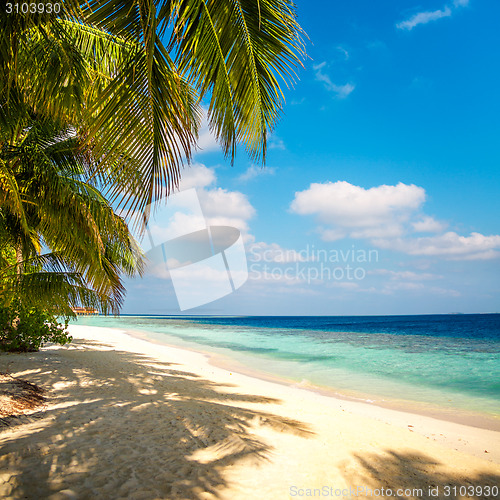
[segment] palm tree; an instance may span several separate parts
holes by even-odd
[[[124,296],[120,273],[133,273],[139,260],[124,221],[116,216],[110,205],[147,217],[144,209],[167,193],[178,182],[181,166],[189,161],[196,144],[202,102],[208,104],[208,120],[226,155],[233,161],[237,144],[243,143],[252,158],[265,161],[267,137],[279,118],[283,97],[278,79],[290,82],[304,52],[292,2],[284,0],[65,0],[61,15],[43,14],[9,15],[0,11],[0,130],[2,147],[0,159],[0,264],[2,301],[19,293],[34,303],[44,295],[53,297],[44,304],[57,304],[63,308],[75,303],[96,304],[103,310],[117,310]]]
[[[50,120],[38,118],[34,113],[15,137],[0,133],[0,301],[5,305],[17,299],[57,314],[71,315],[71,308],[80,305],[97,308],[102,311],[117,313],[124,297],[122,275],[132,275],[141,270],[142,262],[141,253],[132,237],[124,220],[118,216],[99,190],[96,182],[88,178],[94,159],[82,145],[82,141],[73,129],[61,129]]]
[[[268,135],[277,123],[284,99],[279,83],[280,79],[287,83],[293,80],[295,68],[304,54],[300,30],[292,0],[66,0],[60,4],[64,10],[59,17],[49,14],[8,15],[3,11],[0,20],[0,127],[11,127],[10,111],[25,107],[47,116],[64,127],[72,125],[96,160],[90,175],[99,181],[109,199],[130,211],[141,212],[152,202],[164,196],[178,182],[181,166],[190,160],[196,141],[201,115],[201,102],[207,103],[209,124],[228,158],[234,160],[237,144],[242,143],[252,158],[264,162]]]

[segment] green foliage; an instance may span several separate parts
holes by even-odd
[[[19,300],[15,300],[10,306],[0,306],[0,350],[11,352],[28,352],[37,351],[47,342],[51,342],[63,345],[71,342],[72,338],[66,330],[68,325],[67,321],[63,324],[58,322],[56,318],[45,310],[34,307],[26,307],[22,306]]]
[[[0,174],[10,182],[0,183],[0,303],[6,304],[14,297],[21,297],[23,302],[48,311],[52,314],[68,314],[72,307],[83,306],[97,309],[102,312],[118,312],[125,293],[121,275],[134,275],[142,270],[142,254],[123,219],[114,212],[113,208],[100,191],[98,182],[90,176],[89,170],[95,161],[90,153],[83,154],[81,148],[82,140],[73,130],[59,127],[53,120],[41,118],[35,115],[25,115],[20,122],[22,126],[14,136],[0,128]]]
[[[0,127],[12,123],[12,110],[30,109],[74,128],[85,141],[82,150],[92,151],[99,162],[94,165],[94,175],[102,181],[109,199],[142,219],[142,212],[151,203],[163,197],[179,180],[182,166],[189,161],[196,146],[203,111],[201,103],[206,102],[208,124],[228,158],[234,161],[237,145],[244,145],[253,160],[265,162],[268,137],[275,127],[283,108],[284,98],[280,84],[291,85],[296,77],[295,71],[305,56],[302,30],[297,22],[293,0],[66,0],[58,17],[33,14],[10,16],[0,11]]]

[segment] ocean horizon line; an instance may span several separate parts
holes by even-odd
[[[500,315],[500,312],[449,312],[447,313],[428,313],[406,314],[353,314],[341,315],[337,314],[331,315],[322,314],[302,315],[303,314],[298,315],[288,314],[284,315],[280,314],[272,315],[274,314],[229,314],[180,314],[170,313],[166,314],[154,313],[120,313],[115,317],[126,316],[141,316],[146,317],[150,316],[165,317],[224,317],[231,318],[236,317],[277,318],[296,318],[300,317],[305,318],[330,318],[365,317],[411,317],[434,316],[457,316],[488,315]]]

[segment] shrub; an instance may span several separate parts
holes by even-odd
[[[53,342],[62,345],[71,342],[72,338],[66,330],[68,325],[67,321],[63,324],[58,322],[57,318],[48,312],[39,308],[22,306],[18,301],[14,301],[10,306],[0,306],[0,350],[11,352],[29,352],[38,351],[41,346],[46,342]]]

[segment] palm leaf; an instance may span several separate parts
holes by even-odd
[[[93,161],[87,150],[81,150],[82,140],[70,129],[60,130],[51,120],[34,120],[16,144],[5,147],[2,156],[8,163],[15,178],[30,231],[31,240],[23,237],[19,227],[19,221],[7,206],[0,210],[0,233],[11,235],[9,245],[22,248],[24,259],[23,275],[30,276],[22,287],[14,288],[28,300],[32,300],[26,286],[37,286],[37,280],[47,288],[45,281],[48,275],[54,276],[55,284],[51,294],[56,293],[57,286],[62,286],[66,293],[71,284],[80,289],[90,291],[103,303],[99,309],[117,313],[124,299],[125,291],[122,281],[122,275],[131,275],[142,272],[142,253],[132,237],[123,219],[117,216],[96,183],[85,181]],[[10,280],[14,285],[19,277],[15,275],[19,262],[5,268],[0,280]],[[38,254],[42,245],[52,249],[51,260]],[[35,264],[42,268],[33,269]]]
[[[183,73],[200,93],[201,99],[210,94],[210,102],[208,115],[211,128],[221,142],[226,153],[234,158],[236,142],[243,142],[254,159],[265,159],[267,135],[275,126],[283,104],[283,95],[278,83],[278,78],[291,82],[294,75],[293,69],[304,54],[300,28],[296,21],[293,3],[287,0],[229,0],[225,1],[207,0],[172,0],[162,14],[172,20],[173,28],[167,48],[176,53],[176,62]]]
[[[8,208],[12,214],[18,218],[21,229],[28,234],[29,231],[19,190],[19,187],[15,178],[9,169],[6,162],[0,157],[0,205]]]

